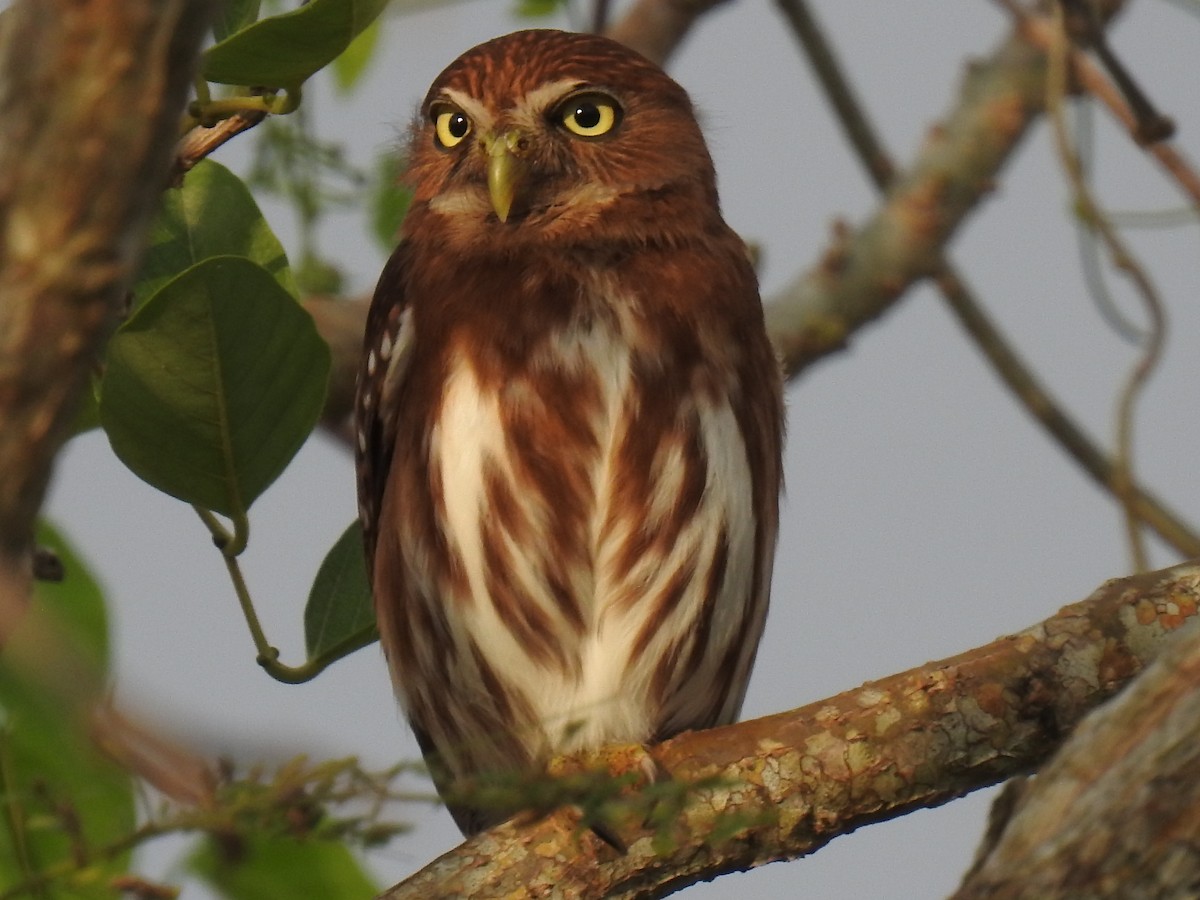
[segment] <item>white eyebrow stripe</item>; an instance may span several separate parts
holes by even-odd
[[[531,114],[536,115],[553,105],[582,86],[578,79],[562,79],[538,87],[524,95],[513,110],[527,115]]]
[[[570,94],[585,86],[577,79],[561,79],[537,87],[520,98],[514,106],[504,111],[511,114],[513,119],[527,125],[534,124],[544,112]],[[441,95],[464,112],[480,132],[485,132],[492,127],[496,117],[483,103],[465,92],[451,88],[445,88]]]
[[[486,107],[479,101],[468,94],[452,88],[446,88],[442,93],[444,97],[454,104],[469,117],[477,129],[485,130],[491,126],[493,117]]]

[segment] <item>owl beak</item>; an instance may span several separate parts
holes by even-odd
[[[487,157],[487,180],[489,194],[493,208],[500,222],[506,222],[518,192],[524,182],[528,167],[524,159],[525,136],[519,129],[510,129],[488,136],[483,141]]]

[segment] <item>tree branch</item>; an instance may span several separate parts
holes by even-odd
[[[697,19],[725,0],[636,0],[623,15],[605,32],[608,36],[630,47],[661,66],[665,65],[668,59],[677,48]]]
[[[976,865],[954,898],[970,900],[1035,897],[1045,900],[1080,898],[1178,897],[1183,886],[1200,884],[1200,718],[1200,637],[1179,635],[1121,697],[1087,717],[1051,761],[1022,791],[1000,834],[983,861]]]
[[[0,638],[5,665],[49,691],[112,754],[147,764],[136,768],[173,795],[202,796],[205,790],[177,771],[167,778],[162,767],[183,758],[124,720],[100,700],[105,687],[101,674],[50,616],[29,604],[33,525],[46,490],[54,457],[70,431],[79,399],[88,388],[91,370],[123,309],[126,290],[141,253],[144,229],[165,185],[181,111],[211,13],[212,0],[20,0],[0,15],[0,314],[0,566]]]
[[[198,125],[190,129],[178,144],[174,167],[174,178],[181,178],[198,163],[236,136],[255,127],[267,118],[266,111],[242,111],[221,120],[210,126]]]
[[[1117,88],[1088,57],[1077,49],[1073,49],[1070,54],[1073,78],[1085,90],[1106,106],[1113,118],[1125,128],[1133,140],[1158,162],[1168,176],[1174,181],[1193,207],[1200,208],[1200,173],[1182,150],[1162,141],[1146,144],[1142,139],[1144,128],[1138,117],[1125,101]],[[1030,14],[1017,7],[1015,11],[1017,25],[1024,37],[1047,53],[1054,43],[1053,25],[1046,16]]]
[[[1194,564],[1108,582],[1090,597],[1021,633],[940,662],[931,663],[800,709],[710,731],[684,734],[650,751],[663,769],[687,784],[716,776],[724,786],[699,792],[682,817],[672,845],[657,853],[652,835],[641,836],[622,854],[576,829],[572,813],[563,811],[532,824],[507,823],[473,838],[381,896],[386,900],[423,900],[431,896],[503,897],[548,884],[564,895],[583,897],[657,897],[695,882],[767,862],[805,855],[859,826],[939,804],[1039,765],[1089,710],[1116,692],[1162,652],[1174,633],[1200,634],[1200,565]]]
[[[844,347],[850,334],[889,309],[915,281],[935,274],[945,244],[965,218],[994,186],[997,174],[1044,105],[1045,75],[1044,55],[1016,34],[1006,39],[987,61],[970,66],[958,105],[944,122],[932,129],[914,165],[891,183],[884,203],[867,224],[853,235],[837,243],[816,268],[796,279],[766,305],[768,326],[789,372],[793,375],[819,358]]]
[[[0,31],[0,297],[0,473],[0,563],[10,572],[27,572],[33,522],[45,493],[53,458],[70,431],[73,416],[95,360],[121,313],[126,287],[140,254],[143,229],[164,185],[180,115],[211,6],[207,0],[24,0],[5,11]]]
[[[1099,485],[1129,507],[1138,520],[1147,525],[1185,557],[1200,557],[1200,539],[1187,524],[1158,498],[1118,472],[1118,466],[1065,410],[1039,381],[984,310],[965,279],[945,256],[940,256],[934,281],[953,314],[1001,379],[1026,410]],[[895,174],[895,164],[858,99],[842,67],[805,0],[778,0],[778,5],[795,32],[850,142],[874,186],[886,192]],[[1019,18],[1022,35],[1031,39],[1032,23]],[[1096,71],[1088,84],[1097,89],[1104,76]],[[1078,53],[1075,66],[1086,62]],[[1157,144],[1156,150],[1170,151],[1165,145]],[[1042,41],[1034,43],[1045,52]]]

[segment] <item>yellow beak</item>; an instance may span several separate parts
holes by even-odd
[[[522,156],[524,136],[518,129],[510,129],[488,136],[483,141],[488,158],[487,165],[487,181],[490,200],[500,222],[506,222],[516,197],[523,184],[528,168]]]

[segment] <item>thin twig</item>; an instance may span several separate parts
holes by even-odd
[[[603,34],[608,25],[611,5],[611,0],[594,0],[593,15],[591,25],[591,32],[598,34]]]
[[[1134,115],[1136,122],[1134,133],[1139,143],[1148,144],[1169,139],[1176,132],[1173,120],[1161,114],[1110,46],[1103,25],[1099,20],[1092,5],[1084,0],[1059,0],[1060,13],[1071,13],[1074,22],[1081,24],[1084,39],[1088,42],[1125,98]]]
[[[1119,396],[1114,464],[1115,488],[1126,512],[1126,526],[1134,565],[1139,572],[1148,568],[1148,556],[1140,524],[1132,479],[1134,422],[1136,403],[1147,381],[1160,359],[1166,331],[1165,311],[1157,292],[1146,273],[1116,232],[1093,197],[1069,137],[1064,108],[1070,60],[1069,41],[1063,8],[1058,4],[1054,8],[1057,37],[1048,54],[1046,101],[1057,149],[1076,198],[1076,207],[1106,245],[1115,266],[1129,277],[1141,298],[1149,319],[1149,327],[1142,352]]]
[[[200,161],[237,135],[254,127],[266,119],[268,113],[261,111],[243,111],[222,120],[211,126],[197,126],[190,129],[179,142],[174,167],[174,176],[179,179]]]
[[[804,0],[778,0],[778,6],[792,27],[847,137],[875,186],[883,192],[896,176],[896,168],[850,83],[832,46]]]
[[[280,651],[268,639],[260,620],[238,559],[245,546],[249,527],[244,515],[234,517],[235,527],[232,535],[212,512],[197,506],[192,506],[209,531],[215,545],[221,550],[228,574],[256,651],[256,662],[269,675],[282,683],[299,684],[312,680],[331,664],[378,639],[378,633],[373,624],[363,628],[296,666],[280,662]]]
[[[937,283],[947,303],[978,348],[989,360],[993,369],[1024,407],[1083,469],[1104,489],[1116,495],[1118,484],[1115,463],[1078,424],[1067,414],[1030,371],[995,325],[953,273],[947,271],[937,277]],[[1163,501],[1144,488],[1131,484],[1131,493],[1138,518],[1184,557],[1200,557],[1200,536]]]
[[[1025,409],[1101,487],[1115,494],[1119,483],[1114,463],[1048,392],[986,314],[961,275],[943,258],[934,279],[953,314],[995,371]],[[865,113],[828,42],[804,0],[779,0],[779,5],[793,27],[821,81],[851,143],[876,187],[882,192],[888,188],[895,166]],[[1138,517],[1184,557],[1200,556],[1200,538],[1183,520],[1155,496],[1131,482],[1128,488]]]
[[[1074,82],[1103,103],[1114,117],[1127,131],[1162,167],[1196,208],[1200,209],[1200,173],[1181,151],[1162,141],[1147,146],[1138,140],[1138,119],[1123,99],[1120,92],[1095,64],[1083,53],[1073,48],[1070,53]],[[1046,52],[1054,45],[1053,26],[1045,17],[1030,15],[1016,5],[1003,4],[1013,15],[1018,29],[1026,40]]]
[[[1101,316],[1119,337],[1139,346],[1145,338],[1144,329],[1127,318],[1114,298],[1106,280],[1101,247],[1089,223],[1079,219],[1075,228],[1082,272],[1085,284]],[[1081,170],[1085,179],[1091,180],[1093,156],[1094,131],[1092,111],[1093,105],[1090,98],[1081,98],[1075,109],[1075,144]],[[1113,221],[1111,213],[1108,220]]]

